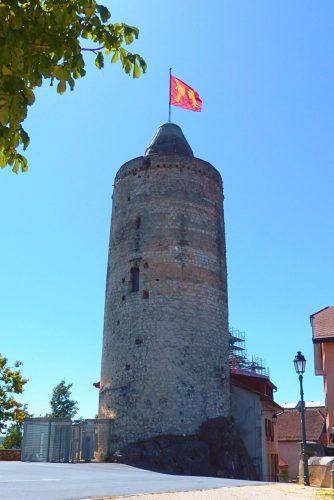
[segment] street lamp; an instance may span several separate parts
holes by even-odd
[[[293,361],[296,373],[299,375],[300,386],[301,408],[301,420],[302,442],[302,452],[304,475],[304,485],[307,486],[309,485],[309,480],[308,459],[306,451],[306,440],[305,417],[305,407],[304,403],[303,382],[303,373],[305,372],[306,362],[306,358],[302,355],[301,351],[298,351]]]

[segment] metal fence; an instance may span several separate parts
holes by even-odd
[[[109,449],[110,439],[111,441],[112,425],[113,419],[88,419],[73,423],[72,430],[72,462],[85,461],[90,461],[98,458],[98,452],[105,448]]]
[[[111,437],[111,419],[90,419],[72,422],[70,419],[52,418],[31,418],[24,422],[21,461],[44,462],[70,462],[89,461],[96,460],[99,448],[108,447]]]

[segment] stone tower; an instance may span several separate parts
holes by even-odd
[[[204,421],[229,415],[228,321],[226,264],[222,181],[219,172],[208,162],[195,158],[180,128],[176,124],[168,123],[161,126],[144,155],[122,165],[116,176],[114,190],[106,289],[99,417],[114,418],[113,443],[109,452],[135,441],[166,434],[185,435],[194,433]]]

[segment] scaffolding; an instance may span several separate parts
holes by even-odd
[[[230,369],[232,373],[237,373],[252,376],[250,375],[264,376],[269,378],[269,369],[266,367],[263,359],[255,356],[249,357],[246,349],[245,332],[231,328],[229,332],[229,359]]]

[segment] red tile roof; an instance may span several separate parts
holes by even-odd
[[[279,415],[277,421],[277,425],[278,441],[301,441],[301,429],[300,412],[295,409],[285,409],[283,414]],[[322,433],[324,429],[324,423],[326,415],[326,411],[325,407],[321,406],[322,407],[306,408],[305,413],[305,417],[306,437],[308,441],[322,442]]]
[[[279,457],[279,469],[286,469],[288,468],[288,464],[280,455]]]
[[[277,388],[270,380],[268,376],[265,376],[260,374],[247,372],[247,371],[236,369],[231,369],[230,374],[230,381],[236,385],[239,385],[243,387],[258,393],[262,395],[272,395],[274,389],[275,391]]]
[[[281,406],[276,403],[273,399],[273,390],[277,388],[270,380],[267,376],[263,376],[256,373],[252,375],[233,370],[231,370],[230,377],[230,383],[237,386],[259,395],[261,400],[265,401],[275,412],[282,410]]]
[[[319,339],[334,338],[334,307],[327,307],[310,316],[311,323],[312,327],[313,339],[315,340]]]

